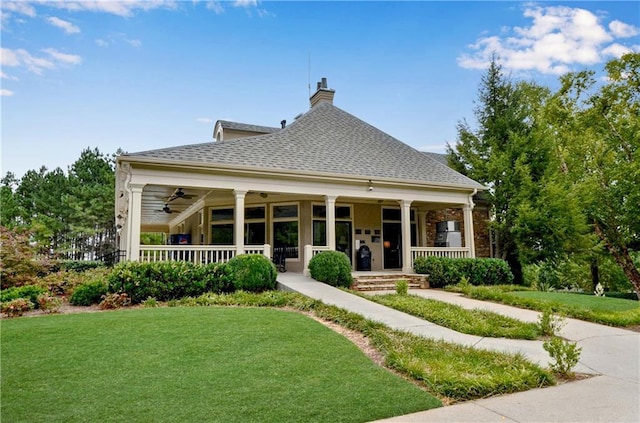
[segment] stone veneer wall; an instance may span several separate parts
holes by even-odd
[[[491,241],[489,227],[489,210],[487,207],[475,206],[473,212],[474,234],[475,252],[477,257],[491,257]],[[439,210],[428,211],[426,215],[426,224],[427,246],[431,247],[435,246],[436,232],[436,223],[442,221],[459,221],[461,230],[462,241],[464,247],[465,233],[463,213],[463,209],[445,209]]]

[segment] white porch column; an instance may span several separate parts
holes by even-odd
[[[465,247],[469,247],[469,258],[475,258],[474,228],[473,221],[473,217],[472,213],[474,205],[470,198],[470,204],[465,205],[463,208],[464,223],[465,237]]]
[[[401,200],[399,201],[401,208],[401,217],[402,239],[402,271],[409,273],[413,271],[411,252],[411,226],[410,211],[411,201],[405,200]]]
[[[335,250],[336,246],[335,231],[335,208],[336,196],[325,196],[326,216],[326,239],[327,245],[330,250]]]
[[[237,255],[244,254],[244,230],[245,196],[248,191],[238,190],[234,190],[235,201],[234,216],[234,234],[235,244],[237,251]]]
[[[127,226],[128,230],[127,239],[127,259],[131,261],[139,261],[140,251],[141,219],[141,201],[144,184],[129,184],[129,196],[128,219]]]

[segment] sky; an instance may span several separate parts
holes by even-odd
[[[474,124],[473,110],[481,77],[493,52],[498,53],[504,70],[513,80],[529,80],[554,88],[561,73],[590,69],[602,74],[604,63],[629,51],[640,52],[640,6],[635,1],[495,2],[427,1],[389,2],[335,1],[313,2],[239,0],[235,1],[1,1],[1,175],[12,172],[19,178],[29,169],[61,167],[65,172],[85,148],[96,148],[108,155],[120,149],[132,152],[211,141],[217,119],[277,127],[283,119],[291,123],[296,115],[309,110],[309,97],[322,77],[328,78],[328,87],[336,91],[333,104],[417,149],[444,153],[447,143],[456,143],[456,124],[463,119]]]

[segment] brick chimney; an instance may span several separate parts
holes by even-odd
[[[313,107],[321,102],[326,101],[333,104],[333,100],[335,92],[335,90],[327,88],[327,78],[322,78],[320,82],[317,83],[317,91],[312,95],[310,99],[310,103],[311,107]]]

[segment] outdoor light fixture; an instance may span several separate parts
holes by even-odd
[[[372,182],[373,181],[369,180],[368,191],[373,191],[373,187]]]

